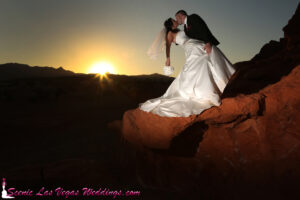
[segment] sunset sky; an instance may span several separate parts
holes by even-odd
[[[147,57],[146,52],[156,35],[163,27],[163,22],[169,17],[175,18],[175,13],[181,9],[186,10],[188,14],[197,13],[203,18],[216,38],[221,42],[218,46],[232,63],[251,59],[257,53],[263,45],[271,40],[279,40],[283,35],[282,29],[294,13],[299,2],[298,0],[200,0],[77,0],[0,0],[0,64],[11,62],[25,63],[34,66],[51,66],[57,68],[61,66],[66,69],[82,73],[88,73],[95,62],[105,61],[111,63],[115,69],[115,73],[120,74],[134,75],[143,74],[162,73],[162,68],[165,62],[165,51],[161,54],[157,60],[151,60]],[[172,45],[171,52],[171,65],[175,67],[175,77],[182,68],[185,57],[182,47]],[[178,27],[183,30],[183,25]]]

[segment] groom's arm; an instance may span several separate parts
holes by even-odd
[[[196,35],[202,40],[206,43],[210,43],[210,35],[211,33],[207,25],[203,19],[198,15],[197,14],[193,14],[189,16],[190,18],[193,33],[193,35]]]
[[[191,20],[194,25],[194,27],[192,27],[192,29],[195,28],[194,31],[195,31],[194,34],[198,36],[201,41],[202,39],[205,43],[204,50],[206,50],[207,53],[210,54],[212,49],[212,43],[210,35],[211,33],[207,25],[203,19],[198,15],[196,14],[192,14],[192,20]]]

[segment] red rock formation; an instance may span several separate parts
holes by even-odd
[[[287,46],[285,46],[289,49],[291,49],[295,47],[297,48],[298,47],[299,49],[300,41],[300,7],[299,5],[295,13],[291,19],[290,19],[288,23],[283,29],[284,33],[284,37],[285,37],[287,41]]]
[[[253,190],[253,195],[273,194],[275,198],[283,192],[289,192],[289,196],[295,194],[294,187],[299,186],[300,174],[299,160],[300,156],[300,118],[299,114],[300,108],[300,64],[289,75],[284,77],[277,83],[269,86],[255,94],[247,95],[240,94],[236,97],[224,99],[219,107],[210,108],[198,116],[194,115],[186,118],[174,118],[162,117],[136,109],[126,111],[123,118],[122,129],[123,136],[133,144],[138,152],[136,158],[138,163],[137,174],[140,181],[145,186],[163,188],[180,192],[186,195],[200,190],[206,198],[215,191],[223,191],[230,186],[240,188],[235,191],[239,196],[244,192]],[[184,145],[176,143],[176,138],[187,133],[204,137],[196,147],[191,140],[184,140],[185,137],[181,137],[182,143],[188,143]],[[152,151],[147,147],[156,148],[164,148],[169,150],[158,152]],[[255,186],[264,188],[266,183],[268,191],[255,190]],[[228,198],[234,196],[227,191]],[[203,123],[206,127],[195,125]],[[187,129],[196,127],[192,132]],[[273,190],[277,191],[270,194]],[[197,141],[197,137],[193,138]]]
[[[296,40],[299,21],[299,5],[296,13],[284,29],[286,43],[282,42],[283,49],[278,49],[272,53],[268,53],[257,57],[252,61],[241,63],[238,69],[238,73],[233,76],[219,107],[211,107],[200,114],[187,117],[164,117],[142,111],[137,108],[125,112],[122,121],[111,123],[110,126],[119,129],[123,137],[127,140],[131,150],[136,152],[135,157],[137,177],[140,183],[146,187],[153,187],[177,192],[183,195],[188,199],[209,199],[293,199],[299,194],[300,178],[300,75],[299,48],[296,44]]]
[[[237,70],[230,80],[223,93],[221,98],[233,97],[239,94],[250,94],[255,93],[267,86],[274,83],[278,82],[282,77],[289,74],[294,67],[300,64],[300,24],[300,4],[298,7],[294,15],[289,21],[288,25],[283,28],[284,34],[284,38],[280,38],[279,42],[275,41],[271,41],[267,44],[263,46],[258,54],[254,56],[251,60],[237,63],[233,64]]]

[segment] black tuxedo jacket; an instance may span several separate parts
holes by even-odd
[[[208,44],[208,42],[212,45],[213,43],[216,47],[219,43],[219,42],[213,35],[209,29],[207,25],[204,21],[199,15],[195,14],[192,14],[187,16],[187,26],[189,27],[184,27],[185,34],[189,37],[195,39],[201,40]]]

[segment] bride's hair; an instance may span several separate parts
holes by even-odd
[[[166,39],[167,41],[167,36],[169,31],[174,32],[172,33],[176,33],[181,30],[177,28],[173,29],[172,30],[173,23],[172,18],[168,18],[164,23],[164,27],[166,28]]]

